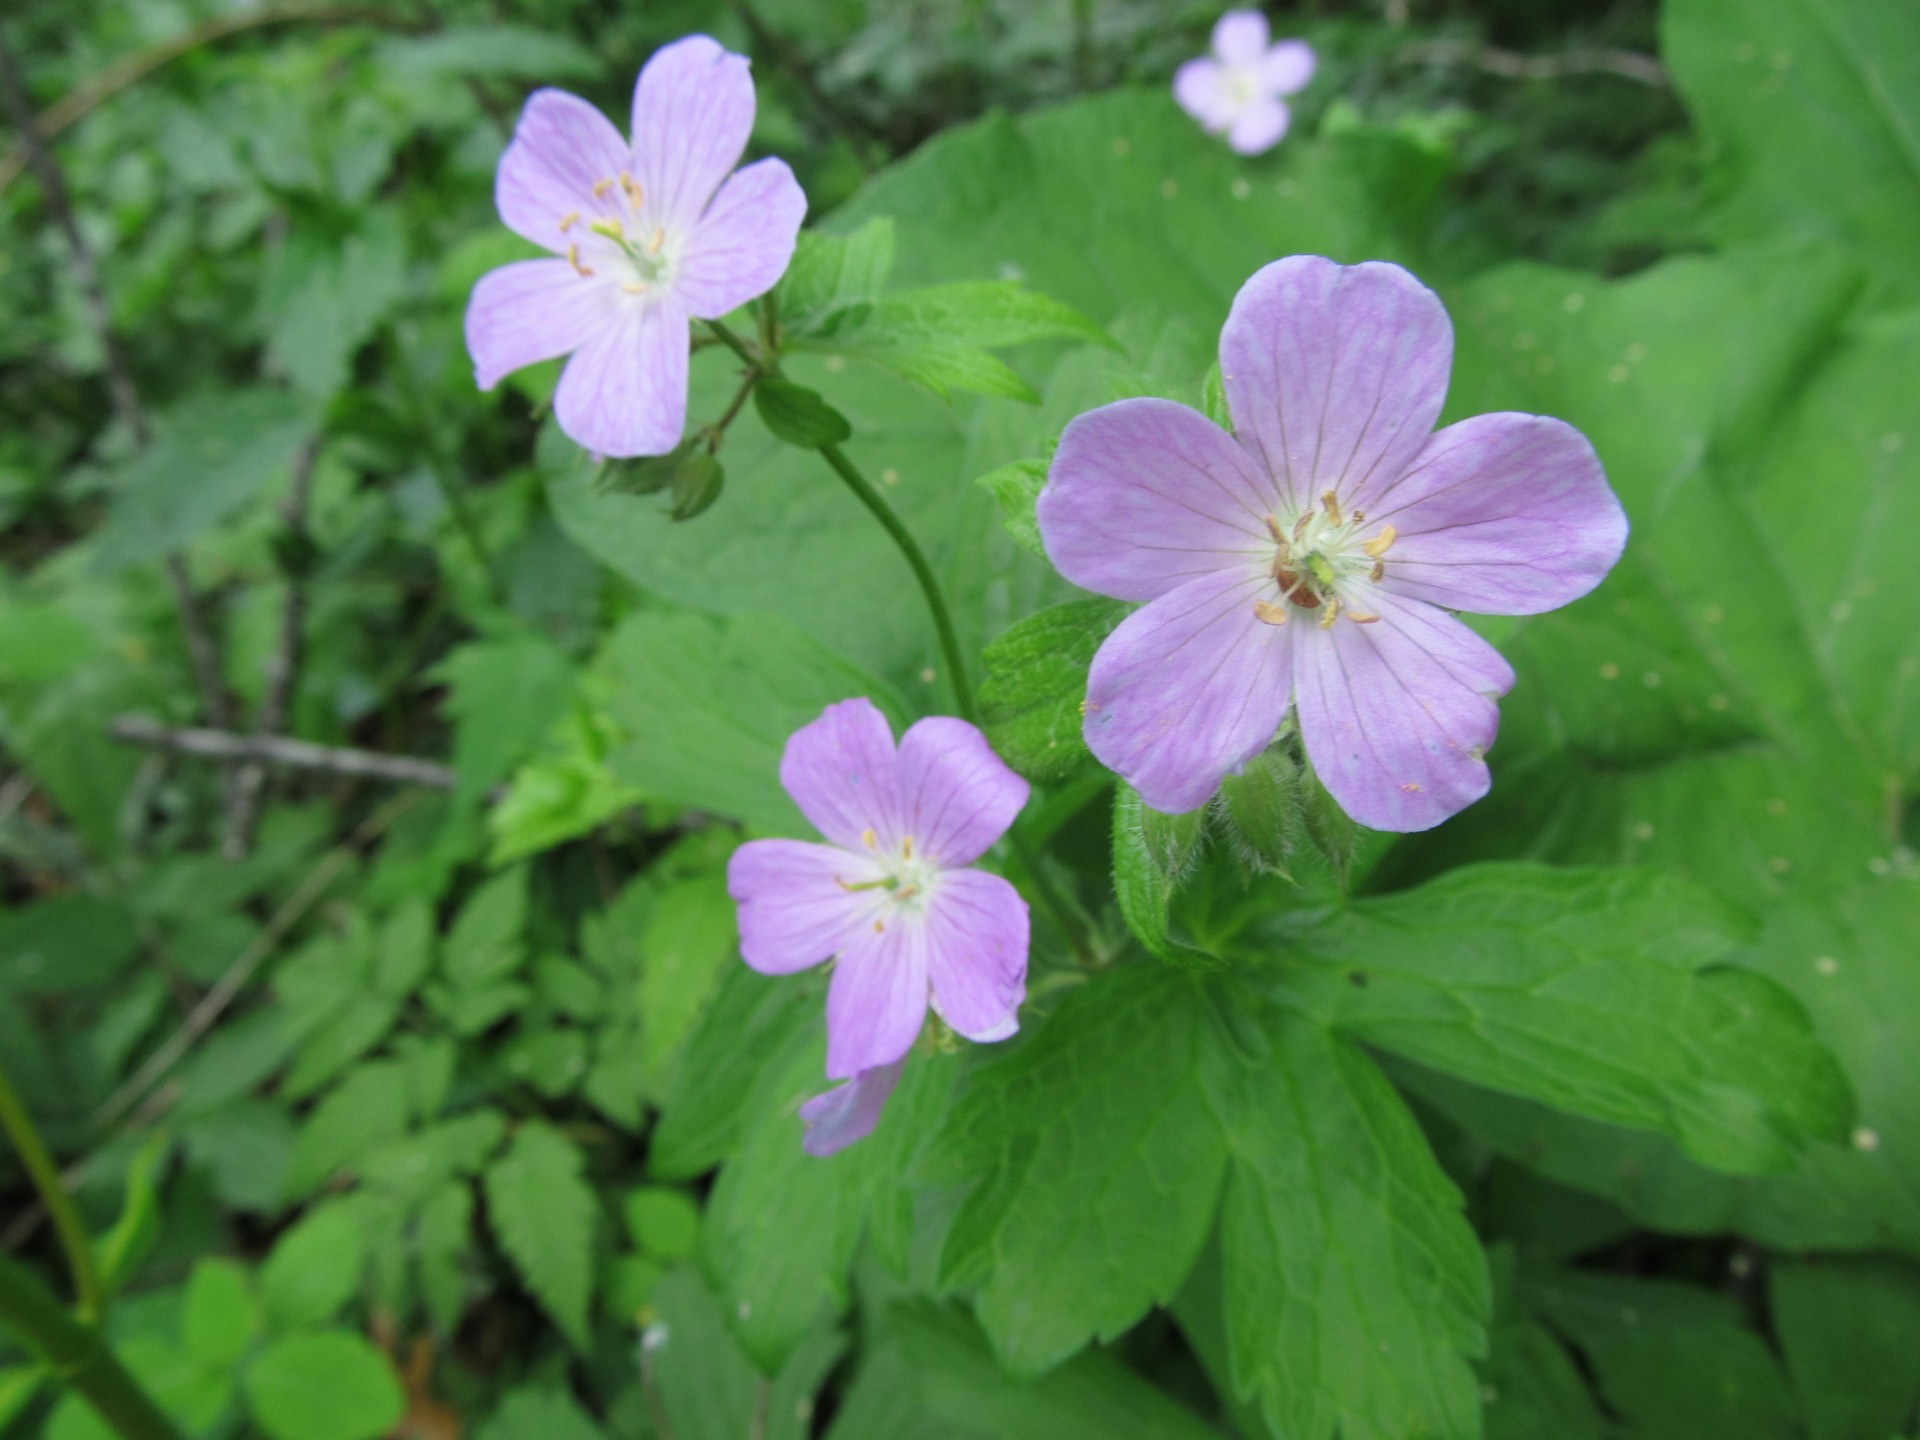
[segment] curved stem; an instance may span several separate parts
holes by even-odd
[[[124,1440],[181,1440],[179,1429],[111,1352],[98,1331],[74,1318],[41,1286],[31,1270],[0,1256],[0,1321],[26,1341],[41,1357],[54,1374],[80,1394]]]
[[[97,1321],[105,1310],[105,1294],[95,1261],[91,1239],[63,1183],[59,1171],[3,1067],[0,1067],[0,1128],[6,1131],[53,1223],[72,1276],[79,1315],[87,1322]]]

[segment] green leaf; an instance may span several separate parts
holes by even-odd
[[[448,25],[428,35],[388,38],[379,44],[379,59],[402,85],[415,85],[431,79],[465,80],[469,76],[535,80],[545,84],[567,79],[591,80],[602,73],[602,59],[588,47],[548,28],[512,24]]]
[[[528,870],[522,865],[500,873],[475,892],[458,913],[442,947],[442,972],[456,988],[472,991],[500,982],[517,972],[528,956],[520,938],[526,915]]]
[[[574,676],[572,660],[555,642],[541,634],[517,633],[473,642],[457,647],[436,669],[450,687],[446,708],[454,720],[453,765],[457,776],[456,805],[478,802],[533,750],[565,713],[572,700]]]
[[[416,897],[404,903],[387,918],[380,930],[373,979],[375,986],[381,994],[398,999],[409,998],[433,967],[436,926],[432,905],[424,899]]]
[[[779,759],[788,737],[834,701],[881,691],[871,678],[773,616],[719,622],[696,615],[649,610],[630,617],[607,641],[597,662],[611,682],[610,713],[631,738],[608,758],[616,776],[654,798],[744,820],[757,828],[811,837],[813,833],[778,783]]]
[[[767,429],[777,440],[805,449],[815,449],[843,443],[852,436],[850,423],[811,388],[776,378],[764,378],[753,387],[756,410]]]
[[[331,1331],[287,1338],[274,1342],[246,1373],[246,1391],[252,1418],[272,1440],[375,1440],[398,1422],[406,1409],[405,1394],[389,1360],[359,1335],[343,1331]]]
[[[824,325],[836,312],[877,299],[894,264],[894,222],[890,216],[877,216],[845,236],[813,230],[802,230],[793,258],[775,293],[782,330],[790,337],[804,337]]]
[[[683,1190],[659,1186],[643,1186],[629,1192],[622,1202],[622,1212],[630,1235],[638,1248],[659,1259],[669,1261],[684,1259],[692,1254],[697,1240],[701,1212],[698,1206]]]
[[[605,1431],[587,1415],[569,1393],[562,1389],[544,1388],[518,1388],[507,1393],[476,1434],[476,1440],[604,1440]]]
[[[288,1100],[301,1100],[317,1092],[386,1037],[398,1018],[402,1002],[400,997],[378,993],[364,993],[351,996],[304,1044],[282,1084],[282,1092]]]
[[[44,1364],[0,1366],[0,1427],[7,1427],[31,1404],[51,1377],[50,1371]]]
[[[1011,767],[1032,779],[1052,779],[1074,770],[1090,756],[1083,737],[1083,706],[1088,668],[1101,643],[1126,614],[1129,607],[1114,601],[1090,600],[1052,607],[1015,624],[987,646],[982,656],[986,674],[979,691],[988,740]]]
[[[592,1262],[597,1205],[592,1191],[581,1176],[583,1158],[577,1147],[560,1132],[539,1121],[528,1121],[517,1132],[507,1153],[489,1166],[484,1176],[489,1222],[525,1284],[578,1349],[588,1345],[587,1319],[593,1288]]]
[[[1164,1440],[1216,1440],[1216,1433],[1188,1410],[1105,1352],[1088,1351],[1036,1380],[1018,1381],[1004,1373],[974,1326],[957,1312],[920,1301],[891,1304],[881,1317],[826,1440],[861,1440],[877,1436],[914,1436],[918,1440]]]
[[[1238,1394],[1257,1400],[1275,1432],[1304,1440],[1391,1440],[1413,1434],[1466,1440],[1479,1434],[1478,1383],[1467,1361],[1484,1354],[1491,1299],[1484,1256],[1461,1211],[1461,1196],[1436,1162],[1413,1116],[1379,1071],[1357,1048],[1298,1016],[1263,1016],[1265,1053],[1244,1064],[1226,1053],[1208,1075],[1215,1109],[1225,1127],[1230,1160],[1220,1231],[1221,1291],[1230,1370]]]
[[[1720,200],[1716,228],[1731,243],[1803,233],[1858,255],[1874,266],[1880,297],[1897,304],[1920,297],[1911,262],[1913,234],[1920,233],[1920,15],[1909,6],[1869,0],[1675,0],[1661,11],[1661,50],[1708,143]]]
[[[319,1205],[279,1237],[260,1272],[261,1297],[269,1323],[277,1333],[309,1328],[330,1323],[360,1291],[365,1261],[366,1226],[364,1208],[347,1200]]]
[[[368,210],[359,228],[344,235],[330,234],[321,226],[295,226],[272,257],[262,299],[261,312],[268,320],[266,359],[272,373],[288,378],[296,392],[316,402],[326,402],[350,381],[351,360],[406,291],[406,235],[397,215],[389,209]]]
[[[249,1272],[237,1263],[217,1256],[198,1260],[190,1276],[182,1302],[181,1333],[186,1352],[199,1364],[216,1370],[233,1371],[253,1344],[264,1324],[261,1302],[255,1297]]]
[[[1047,557],[1035,514],[1037,499],[1046,482],[1047,464],[1037,460],[1021,460],[1003,466],[977,478],[974,482],[994,497],[999,507],[1003,526],[1010,537],[1025,551],[1043,559]]]
[[[130,1279],[160,1237],[159,1198],[154,1171],[172,1147],[166,1134],[154,1134],[141,1144],[128,1166],[122,1212],[113,1229],[99,1242],[97,1263],[101,1279],[111,1292]]]
[[[1720,965],[1741,938],[1737,919],[1697,888],[1650,871],[1562,871],[1523,864],[1465,868],[1403,895],[1362,902],[1289,937],[1281,994],[1328,1024],[1429,1067],[1610,1123],[1665,1132],[1705,1164],[1740,1173],[1784,1168],[1810,1140],[1839,1138],[1851,1123],[1851,1093],[1830,1054],[1812,1038],[1804,1014],[1783,990],[1751,972]]]
[[[506,1133],[506,1119],[496,1110],[476,1110],[427,1127],[416,1134],[391,1142],[370,1153],[361,1167],[364,1182],[417,1198],[437,1188],[453,1176],[476,1176],[498,1149]]]
[[[1920,1269],[1888,1257],[1819,1256],[1798,1261],[1776,1256],[1768,1265],[1769,1308],[1789,1376],[1798,1395],[1812,1440],[1871,1440],[1895,1434],[1911,1420],[1920,1397],[1920,1359],[1911,1340],[1920,1332]]]
[[[77,893],[46,898],[0,917],[0,992],[16,995],[52,994],[107,984],[139,951],[140,941],[135,914],[126,904]]]
[[[1173,937],[1169,912],[1182,875],[1203,838],[1207,815],[1204,809],[1180,816],[1165,816],[1146,807],[1132,787],[1122,782],[1116,785],[1113,812],[1113,872],[1115,893],[1121,916],[1133,936],[1155,957],[1186,969],[1214,969],[1222,963],[1217,956]]]
[[[404,1067],[392,1061],[374,1061],[359,1065],[322,1099],[300,1128],[287,1178],[287,1197],[298,1198],[309,1194],[361,1156],[404,1131],[409,1120]]]
[[[130,473],[95,541],[94,566],[108,574],[181,550],[287,475],[296,453],[311,433],[312,421],[304,405],[283,391],[260,388],[227,391],[188,400],[156,418],[156,440]]]
[[[444,1335],[454,1332],[465,1310],[468,1285],[465,1263],[473,1248],[473,1190],[464,1182],[449,1182],[428,1197],[421,1206],[416,1231],[417,1259],[420,1284],[427,1310],[437,1330]]]
[[[668,884],[654,897],[638,942],[642,968],[638,989],[647,1083],[650,1094],[663,1090],[723,968],[740,963],[736,907],[728,892],[725,869],[717,869]]]
[[[940,1269],[946,1284],[978,1286],[977,1312],[997,1351],[1016,1373],[1044,1371],[1094,1339],[1113,1339],[1174,1293],[1186,1277],[1212,1222],[1227,1154],[1198,1075],[1214,1033],[1208,1003],[1192,978],[1155,966],[1120,968],[1066,995],[1052,1019],[1011,1048],[990,1052],[967,1074],[925,1163],[935,1179],[974,1182],[946,1239]]]

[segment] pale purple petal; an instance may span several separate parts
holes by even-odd
[[[1270,31],[1266,16],[1258,10],[1235,10],[1224,13],[1216,23],[1211,38],[1213,51],[1219,59],[1234,67],[1252,69],[1260,63],[1268,47]]]
[[[988,1043],[1004,1039],[1018,1031],[1017,1012],[1024,999],[1029,943],[1029,907],[1007,880],[983,871],[966,870],[941,877],[928,910],[929,974],[934,1008],[954,1031],[975,1042]]]
[[[600,456],[623,457],[666,454],[680,442],[687,414],[690,328],[685,312],[665,299],[636,304],[620,296],[609,309],[606,323],[574,355],[563,372],[554,399],[555,415],[563,431],[580,446]]]
[[[1292,631],[1304,628],[1299,619],[1278,627],[1264,623],[1254,614],[1254,601],[1274,597],[1274,583],[1260,570],[1251,568],[1198,578],[1157,599],[1122,622],[1097,653],[1090,671],[1083,733],[1095,756],[1134,786],[1149,807],[1167,813],[1184,813],[1206,804],[1224,777],[1268,745],[1287,709],[1293,682],[1289,654]]]
[[[674,282],[678,295],[696,317],[718,318],[771,289],[788,267],[807,208],[806,197],[784,161],[768,158],[742,169],[726,181],[689,236]]]
[[[1373,589],[1362,601],[1364,607],[1382,616],[1382,624],[1390,626],[1434,658],[1463,685],[1492,699],[1510,692],[1517,678],[1510,664],[1490,643],[1453,615],[1419,600],[1400,598],[1383,586]]]
[[[1344,811],[1361,824],[1383,831],[1409,832],[1430,829],[1485,795],[1492,782],[1483,756],[1498,730],[1498,708],[1463,672],[1492,670],[1485,656],[1454,635],[1457,651],[1437,654],[1429,650],[1432,629],[1402,630],[1399,611],[1388,609],[1379,623],[1361,625],[1343,619],[1328,631],[1306,626],[1295,640],[1296,707],[1303,740],[1317,774]],[[1466,628],[1429,610],[1420,619]]]
[[[748,59],[728,52],[710,37],[695,34],[658,50],[640,73],[634,94],[632,128],[635,171],[652,217],[675,232],[690,229],[740,159],[753,127],[756,103]]]
[[[903,1072],[907,1057],[903,1056],[896,1062],[861,1072],[850,1081],[803,1102],[798,1113],[807,1128],[803,1142],[804,1151],[816,1157],[827,1157],[871,1135]]]
[[[1270,479],[1230,436],[1197,411],[1164,399],[1138,398],[1116,402],[1079,416],[1066,428],[1035,511],[1049,558],[1067,579],[1084,588],[1121,599],[1151,600],[1198,576],[1245,565],[1250,557],[1272,552],[1267,522],[1279,499]]]
[[[1243,155],[1257,155],[1273,147],[1285,134],[1290,122],[1289,106],[1277,99],[1267,98],[1254,101],[1238,114],[1227,131],[1229,147]]]
[[[881,875],[872,861],[834,846],[789,840],[768,839],[747,842],[735,851],[728,863],[728,892],[737,905],[742,956],[752,968],[769,975],[793,973],[827,961],[867,929],[881,903],[872,891],[850,891],[846,885],[870,882]]]
[[[899,836],[894,743],[890,724],[870,700],[858,697],[829,705],[819,718],[794,733],[787,742],[780,766],[780,783],[822,835],[847,850],[862,854],[870,849],[868,833],[879,848],[892,851]]]
[[[476,284],[465,317],[465,335],[479,389],[489,390],[513,370],[574,352],[610,321],[603,289],[580,277],[564,260],[521,260],[491,271]]]
[[[833,1079],[847,1079],[900,1059],[912,1045],[924,1023],[929,997],[927,927],[922,917],[895,915],[864,928],[839,956],[830,982],[826,1013],[828,1034],[827,1075]]]
[[[1221,131],[1230,123],[1238,107],[1227,84],[1224,70],[1217,60],[1198,58],[1183,63],[1176,71],[1173,86],[1174,97],[1183,110],[1210,131]]]
[[[542,88],[529,98],[496,175],[496,204],[503,221],[520,236],[556,253],[565,253],[568,241],[561,227],[576,212],[590,216],[603,208],[593,193],[596,183],[613,179],[631,163],[629,147],[602,113],[584,100],[562,91]]]
[[[916,856],[947,869],[971,864],[1003,836],[1027,801],[1031,787],[996,755],[979,729],[964,720],[948,717],[929,717],[916,722],[901,739],[895,769],[901,830],[914,839]]]
[[[1347,509],[1369,509],[1368,498],[1397,479],[1423,449],[1443,404],[1452,357],[1452,328],[1438,298],[1401,267],[1377,261],[1346,268],[1319,256],[1298,256],[1271,263],[1251,277],[1236,298],[1220,340],[1223,382],[1239,441],[1287,486],[1297,506],[1317,506],[1323,491],[1334,489]]]
[[[1371,519],[1396,525],[1398,536],[1386,558],[1385,586],[1396,593],[1456,609],[1495,614],[1536,614],[1563,606],[1595,588],[1617,562],[1627,539],[1627,519],[1586,436],[1559,419],[1497,412],[1465,420],[1435,434],[1409,471],[1377,501]]]
[[[1311,46],[1299,40],[1286,40],[1274,44],[1264,55],[1258,68],[1263,91],[1271,95],[1282,96],[1298,92],[1309,83],[1316,69],[1316,56]]]

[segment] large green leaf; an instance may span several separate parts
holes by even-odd
[[[251,1415],[271,1440],[375,1440],[398,1422],[406,1408],[405,1394],[389,1360],[363,1337],[342,1330],[289,1337],[272,1344],[246,1373],[246,1389]]]
[[[1920,1400],[1920,1359],[1912,1340],[1920,1330],[1920,1274],[1914,1266],[1883,1257],[1826,1257],[1798,1260],[1774,1259],[1768,1271],[1770,1309],[1788,1372],[1805,1413],[1812,1440],[1874,1440],[1893,1433],[1910,1421]]]

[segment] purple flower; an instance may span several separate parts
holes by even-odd
[[[1235,10],[1222,15],[1212,34],[1213,57],[1189,60],[1175,73],[1174,94],[1179,105],[1211,134],[1226,134],[1230,147],[1244,155],[1259,154],[1277,144],[1290,124],[1290,109],[1280,97],[1303,90],[1315,71],[1315,55],[1309,44],[1296,40],[1269,45],[1269,26],[1259,11]]]
[[[896,1087],[906,1064],[905,1055],[890,1064],[863,1071],[850,1081],[805,1101],[798,1112],[807,1129],[802,1147],[812,1156],[827,1157],[867,1137],[876,1128],[886,1103]]]
[[[514,369],[570,354],[553,401],[561,429],[589,451],[614,458],[667,453],[679,442],[685,424],[691,318],[717,318],[770,289],[788,267],[807,202],[785,162],[769,158],[732,173],[752,130],[756,102],[747,60],[704,36],[692,36],[657,51],[639,75],[633,102],[631,145],[591,105],[568,93],[544,88],[530,98],[497,172],[496,204],[507,226],[561,258],[510,263],[480,279],[467,310],[466,335],[480,388],[489,389]]]
[[[1311,761],[1332,794],[1355,820],[1383,831],[1427,830],[1484,795],[1491,784],[1483,756],[1498,730],[1497,698],[1513,685],[1513,670],[1448,610],[1534,615],[1566,604],[1596,587],[1622,553],[1628,524],[1588,440],[1560,420],[1512,413],[1477,416],[1430,434],[1444,402],[1452,355],[1452,328],[1440,300],[1398,265],[1345,266],[1303,255],[1265,266],[1239,292],[1221,336],[1220,360],[1234,434],[1187,407],[1151,397],[1121,401],[1080,416],[1065,431],[1037,509],[1047,553],[1066,577],[1091,591],[1146,604],[1113,631],[1091,665],[1084,732],[1093,752],[1159,811],[1181,813],[1205,805],[1224,777],[1268,746],[1291,705]]]
[[[729,891],[737,903],[743,957],[755,970],[778,976],[836,959],[827,1002],[828,1076],[844,1080],[891,1065],[906,1054],[923,1026],[929,1003],[954,1031],[974,1041],[996,1041],[1014,1033],[1024,993],[1029,934],[1028,908],[1009,881],[968,867],[1002,836],[1026,802],[1030,788],[995,755],[978,729],[953,717],[924,718],[907,730],[896,751],[888,722],[868,700],[839,701],[789,739],[781,765],[781,783],[830,844],[760,839],[739,847],[729,864]],[[838,1103],[854,1106],[869,1089]]]

